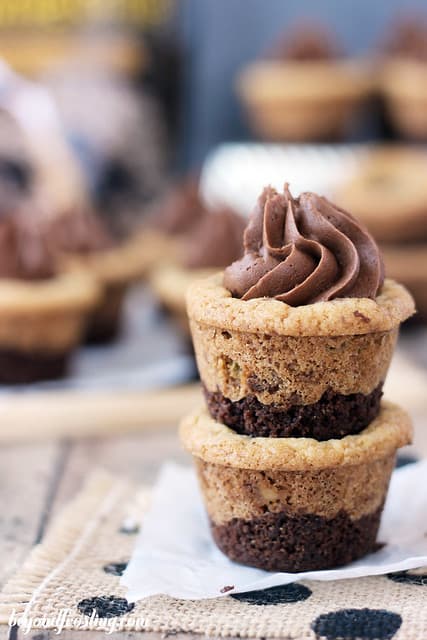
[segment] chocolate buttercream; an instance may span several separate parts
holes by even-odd
[[[271,57],[278,59],[301,61],[313,61],[330,60],[339,57],[339,50],[332,36],[327,30],[316,24],[302,23],[295,26],[284,34],[272,50]]]
[[[386,53],[390,55],[422,61],[427,61],[427,20],[422,16],[409,16],[395,22],[388,37],[385,42],[383,48]]]
[[[198,187],[198,182],[194,179],[188,178],[170,189],[160,201],[156,203],[147,215],[146,222],[147,227],[154,228],[168,235],[175,235],[185,233],[190,230],[199,222],[200,218],[205,212],[205,206],[200,197]]]
[[[375,298],[383,283],[384,277],[383,263],[377,245],[365,227],[351,215],[330,202],[325,198],[309,192],[301,194],[299,198],[293,198],[286,184],[283,193],[278,193],[271,187],[267,187],[261,195],[244,234],[244,256],[225,270],[224,285],[234,296],[247,300],[254,298],[269,297],[296,306],[343,297],[356,297]]]
[[[191,269],[217,267],[222,269],[241,256],[243,252],[242,244],[243,234],[246,224],[246,220],[230,208],[222,207],[205,213],[193,230],[186,235],[183,248],[184,258],[184,266]]]
[[[46,237],[53,251],[58,252],[84,254],[106,250],[117,244],[102,219],[93,212],[83,208],[77,211],[68,212],[54,217],[45,224],[46,230]]]
[[[26,215],[15,213],[15,215],[0,216],[0,278],[13,278],[27,280],[37,280],[46,279],[54,276],[56,271],[53,257],[38,225]]]

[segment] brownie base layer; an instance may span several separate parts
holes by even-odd
[[[353,522],[345,511],[341,511],[331,520],[310,513],[297,516],[289,516],[283,513],[269,513],[263,516],[249,520],[234,518],[225,524],[217,525],[211,522],[211,530],[217,546],[232,560],[250,566],[270,571],[296,572],[326,569],[345,565],[377,549],[376,540],[382,510],[382,506],[372,513]]]
[[[85,338],[85,343],[94,345],[111,343],[117,340],[121,332],[121,317],[113,318],[108,318],[104,319],[100,317],[98,318],[94,318],[89,324]]]
[[[123,304],[127,288],[125,285],[121,284],[115,285],[107,285],[105,289],[103,298],[89,320],[84,341],[89,344],[104,344],[113,342],[119,337],[122,327],[122,316]]]
[[[89,326],[86,334],[85,343],[88,344],[106,344],[110,342],[113,342],[118,339],[120,332],[120,326],[118,322],[117,323],[103,324],[98,323],[95,325]]]
[[[48,352],[36,351],[38,352],[21,352],[16,350],[0,349],[0,384],[24,384],[60,378],[66,376],[69,358],[69,352],[52,354]]]
[[[239,434],[257,437],[310,437],[320,441],[334,438],[339,439],[349,435],[359,433],[371,423],[379,414],[382,389],[382,383],[368,395],[359,393],[347,395],[335,394],[329,391],[325,392],[318,402],[305,405],[294,405],[288,408],[275,405],[264,405],[253,395],[234,402],[224,396],[220,391],[210,392],[204,386],[204,391],[209,412],[215,420],[229,427]]]

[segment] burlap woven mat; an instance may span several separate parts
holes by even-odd
[[[119,584],[119,576],[132,551],[137,531],[135,524],[149,502],[149,491],[135,486],[123,479],[98,471],[91,476],[81,492],[56,518],[42,543],[33,550],[22,567],[5,587],[0,597],[0,620],[2,624],[17,623],[24,628],[91,630],[157,631],[168,634],[183,631],[218,636],[301,639],[324,639],[352,638],[388,640],[424,640],[427,636],[427,568],[422,572],[405,572],[388,576],[331,582],[311,582],[205,601],[181,601],[162,596],[148,598],[132,607],[125,599]]]

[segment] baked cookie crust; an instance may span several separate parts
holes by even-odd
[[[245,301],[232,297],[231,293],[222,285],[222,272],[209,278],[193,283],[189,288],[187,294],[187,310],[190,318],[198,322],[236,331],[245,331],[263,334],[273,334],[291,336],[334,336],[359,335],[382,331],[391,331],[415,312],[414,300],[405,288],[392,280],[386,279],[380,295],[374,300],[366,298],[342,298],[295,307],[290,306],[280,301],[262,298]]]

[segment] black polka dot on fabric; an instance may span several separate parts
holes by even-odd
[[[387,577],[391,580],[398,583],[405,584],[409,584],[419,586],[427,586],[427,573],[421,574],[417,574],[406,571],[402,571],[388,574],[387,573]]]
[[[116,563],[110,563],[104,566],[103,568],[104,572],[115,576],[122,576],[127,566],[127,562],[118,562]]]
[[[83,614],[90,617],[95,612],[96,615],[101,618],[110,618],[123,615],[130,612],[134,609],[134,603],[129,603],[125,598],[112,595],[108,596],[97,596],[81,600],[77,606],[79,611]]]
[[[395,613],[382,609],[345,609],[321,615],[312,623],[311,628],[316,634],[317,639],[336,640],[390,640],[395,634],[401,626],[402,620],[401,616]]]
[[[401,454],[397,456],[395,467],[398,468],[411,464],[418,462],[418,460],[415,456],[406,454]]]
[[[262,590],[248,592],[235,594],[231,594],[231,597],[242,602],[254,605],[273,605],[303,601],[309,598],[312,594],[311,590],[307,587],[303,585],[295,583],[274,587]]]
[[[132,521],[130,522],[126,521],[124,522],[123,522],[119,530],[119,532],[127,535],[134,535],[138,533],[139,533],[140,529],[139,525],[136,523]]]

